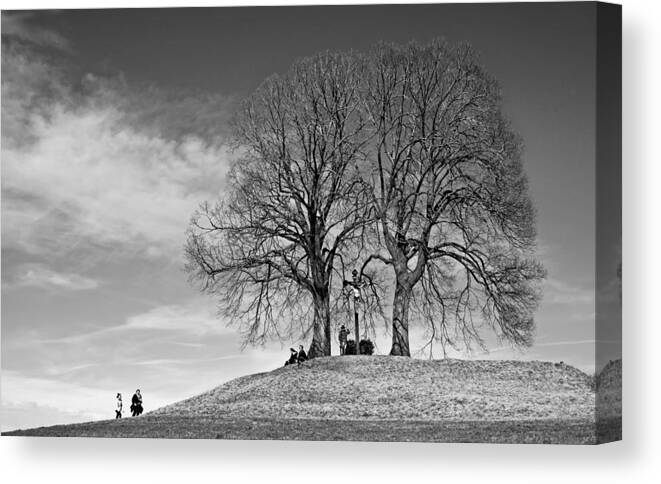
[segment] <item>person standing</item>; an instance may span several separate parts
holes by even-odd
[[[339,338],[340,351],[340,355],[345,355],[346,351],[347,339],[347,337],[350,332],[350,331],[346,329],[345,325],[341,325],[338,340]]]
[[[139,389],[137,389],[135,394],[133,395],[131,408],[133,417],[138,416],[143,412],[142,402],[143,400]]]
[[[118,419],[122,418],[122,411],[123,405],[121,393],[117,393],[116,400],[116,408],[115,413],[116,411],[116,417],[114,418]]]

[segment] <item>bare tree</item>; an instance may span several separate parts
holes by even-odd
[[[243,104],[234,124],[234,143],[243,155],[233,165],[229,177],[229,195],[215,204],[203,204],[193,218],[186,246],[187,268],[192,278],[201,281],[203,290],[218,297],[223,314],[243,329],[246,343],[260,343],[269,338],[312,337],[309,357],[331,355],[330,298],[334,286],[341,290],[342,273],[337,284],[333,285],[333,275],[354,262],[368,218],[366,211],[370,206],[358,168],[366,140],[364,114],[357,80],[362,78],[361,65],[356,55],[324,53],[298,62],[285,75],[269,77]]]
[[[337,308],[348,306],[340,294],[347,267],[360,266],[360,278],[366,282],[365,317],[373,331],[374,316],[382,313],[383,277],[376,264],[392,267],[395,280],[392,321],[392,355],[410,355],[408,332],[410,314],[428,323],[430,347],[437,340],[443,349],[482,342],[482,325],[518,346],[532,342],[533,314],[539,299],[537,284],[545,272],[532,255],[535,243],[534,209],[527,193],[527,182],[520,158],[521,143],[501,114],[498,84],[482,70],[468,46],[453,47],[439,41],[425,45],[394,46],[380,45],[367,55],[325,53],[296,63],[286,76],[269,78],[244,104],[235,124],[235,144],[244,154],[231,170],[229,196],[214,205],[204,204],[193,218],[186,249],[191,277],[201,280],[203,289],[219,297],[224,313],[244,329],[247,343],[259,343],[270,337],[287,338],[312,332],[311,357],[330,354],[331,292]]]
[[[441,40],[426,45],[412,44],[405,46],[379,45],[367,57],[364,99],[371,139],[371,161],[363,170],[363,175],[371,179],[372,197],[382,249],[374,251],[364,264],[384,264],[394,269],[395,279],[392,320],[392,355],[409,355],[409,314],[416,311],[430,325],[431,343],[436,340],[444,346],[483,344],[481,326],[486,325],[500,337],[516,345],[530,345],[534,327],[533,316],[539,297],[536,282],[545,276],[544,269],[532,257],[535,241],[535,212],[527,191],[527,180],[521,164],[521,143],[501,114],[498,84],[480,67],[468,46],[451,46]]]

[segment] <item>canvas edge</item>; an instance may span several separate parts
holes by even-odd
[[[622,337],[621,285],[617,301],[613,301],[613,280],[621,282],[622,226],[622,5],[596,2],[596,155],[595,271],[595,421],[596,443],[601,444],[622,440],[622,423],[621,410],[622,392],[621,371]],[[619,251],[620,259],[618,273],[614,275],[612,255]],[[619,378],[606,380],[606,369],[614,369]],[[620,354],[619,360],[612,356]]]

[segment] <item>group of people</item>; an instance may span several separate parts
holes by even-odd
[[[303,345],[299,345],[299,350],[293,349],[295,348],[290,348],[290,357],[285,362],[285,366],[293,364],[300,364],[308,359],[307,355],[303,348]],[[347,338],[350,333],[349,329],[346,329],[345,325],[341,325],[338,337],[339,341],[340,349],[340,354],[342,355],[346,354]]]
[[[131,404],[130,408],[132,416],[135,417],[141,415],[143,412],[143,407],[142,405],[143,401],[140,389],[137,389],[131,400]],[[122,418],[123,403],[121,393],[117,393],[116,399],[116,408],[115,412],[116,414],[115,418],[118,419]]]
[[[290,355],[289,359],[285,361],[285,366],[293,364],[300,364],[308,359],[307,354],[303,348],[303,345],[299,345],[299,349],[297,352],[294,348],[290,348]]]

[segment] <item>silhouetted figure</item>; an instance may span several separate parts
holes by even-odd
[[[131,410],[132,414],[133,417],[138,416],[143,412],[143,408],[142,403],[143,402],[141,394],[139,389],[137,389],[135,394],[133,395],[132,400]]]
[[[122,412],[123,404],[122,400],[121,393],[117,393],[116,400],[116,408],[115,413],[116,411],[116,417],[114,418],[118,419],[122,418]]]
[[[344,325],[341,325],[338,338],[339,339],[340,351],[340,355],[345,355],[346,351],[347,339],[347,337],[350,332]]]
[[[293,348],[290,348],[290,355],[289,359],[285,362],[285,366],[296,363],[297,361],[298,355],[297,351]]]
[[[308,358],[306,353],[303,348],[303,345],[299,345],[299,351],[297,355],[297,362],[299,366],[302,362],[307,361]]]

